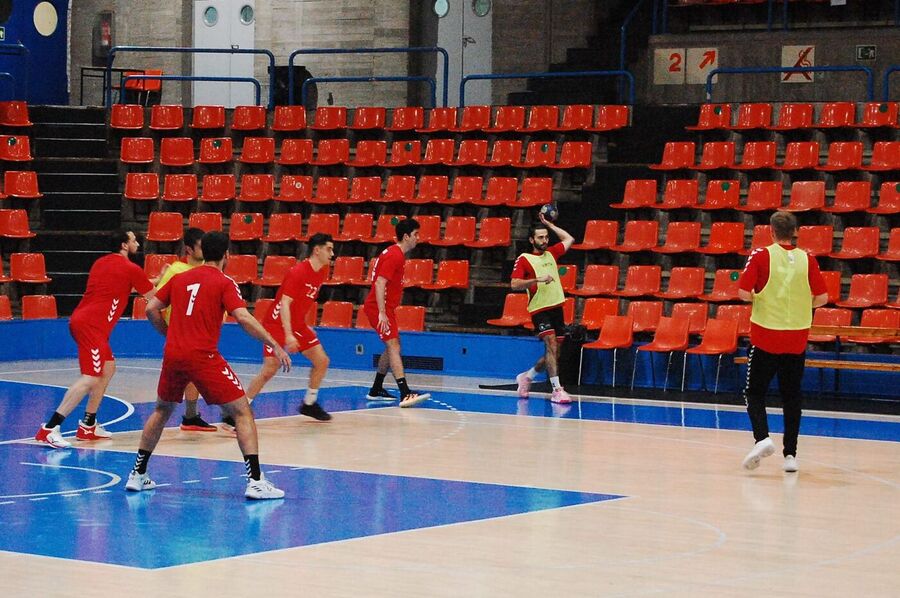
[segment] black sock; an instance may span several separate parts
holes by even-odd
[[[89,427],[95,425],[96,421],[96,413],[91,413],[85,412],[82,422],[85,426]]]
[[[400,391],[401,397],[404,397],[412,393],[409,388],[405,377],[401,377],[396,380],[398,387]]]
[[[253,454],[251,455],[244,455],[245,464],[248,477],[253,480],[260,480],[261,478],[259,459],[258,455]]]
[[[147,451],[143,449],[138,449],[138,452],[133,470],[139,474],[145,474],[147,470],[147,466],[149,459],[151,455],[151,451]]]
[[[376,373],[375,379],[369,393],[370,395],[374,395],[379,392],[383,389],[383,383],[387,373]]]
[[[54,412],[50,419],[47,423],[45,427],[51,429],[62,424],[66,417],[62,415],[58,412]]]

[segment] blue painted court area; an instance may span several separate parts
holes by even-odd
[[[275,550],[486,519],[611,500],[620,496],[318,469],[264,466],[264,472],[286,492],[286,499],[274,501],[247,501],[242,497],[246,482],[243,463],[154,456],[149,467],[154,479],[165,486],[143,493],[126,493],[123,482],[133,462],[132,454],[87,450],[51,451],[39,446],[12,444],[0,447],[0,550],[153,569]]]

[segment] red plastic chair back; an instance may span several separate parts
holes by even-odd
[[[316,204],[332,204],[346,202],[349,196],[349,180],[345,177],[318,177],[317,182],[316,193],[309,201]]]
[[[274,197],[274,175],[264,174],[244,174],[241,179],[241,189],[240,193],[237,197],[238,200],[246,202],[266,202]]]
[[[744,224],[741,222],[716,222],[711,224],[709,238],[706,246],[700,249],[701,253],[714,254],[743,253],[744,248]]]
[[[484,185],[482,176],[458,176],[454,178],[452,194],[449,200],[442,203],[480,203]]]
[[[773,108],[771,104],[767,103],[747,103],[740,106],[738,113],[736,126],[733,128],[737,130],[765,129],[771,126]]]
[[[174,137],[166,137],[161,140],[160,149],[160,164],[167,166],[191,166],[194,162],[194,155],[193,142],[190,138]]]
[[[619,308],[619,300],[615,298],[590,297],[585,301],[580,323],[589,330],[598,330],[603,327],[607,318],[617,316]],[[631,334],[631,324],[629,324],[627,333]]]
[[[370,240],[373,243],[384,243],[396,241],[396,223],[405,217],[393,214],[382,214],[377,219],[375,227],[375,232]]]
[[[229,232],[230,240],[235,241],[252,241],[261,239],[263,235],[263,215],[260,213],[236,213],[232,214],[230,221],[230,228]]]
[[[833,308],[819,307],[814,310],[812,322],[812,326],[848,326],[852,325],[853,310],[843,308]],[[832,342],[836,340],[836,335],[828,335],[810,334],[809,339],[810,342]]]
[[[0,209],[0,237],[22,239],[31,238],[37,235],[30,230],[27,210],[21,209]]]
[[[672,170],[690,168],[694,166],[696,148],[694,142],[667,142],[664,147],[661,163],[649,166],[653,169],[664,170]]]
[[[143,128],[144,124],[144,111],[143,106],[135,104],[113,104],[111,109],[109,126],[114,129],[129,130],[139,130]]]
[[[698,206],[704,210],[733,209],[738,208],[740,200],[740,184],[738,180],[709,180],[703,205]]]
[[[22,315],[23,320],[44,319],[55,319],[58,317],[56,300],[54,296],[50,295],[26,295],[21,297]]]
[[[611,248],[616,251],[633,252],[645,250],[649,250],[657,246],[658,232],[658,222],[654,220],[652,221],[640,221],[630,220],[626,222],[623,243],[620,245],[616,245]]]
[[[444,236],[442,239],[433,241],[432,244],[442,246],[463,245],[474,241],[476,229],[476,221],[474,217],[470,216],[449,216],[445,225]]]
[[[230,254],[225,266],[224,273],[231,278],[238,284],[244,284],[252,281],[257,278],[258,260],[256,255],[236,254]]]
[[[359,256],[340,256],[335,259],[329,278],[325,283],[330,285],[353,284],[364,280],[364,271],[365,261],[363,257]]]
[[[847,299],[836,303],[840,307],[868,307],[884,305],[888,300],[888,274],[854,274],[851,278],[850,290]]]
[[[523,326],[526,323],[531,321],[530,313],[527,311],[528,297],[525,293],[508,293],[505,298],[501,318],[490,319],[486,321],[490,325],[509,327]]]
[[[559,111],[557,106],[541,105],[543,106],[532,106],[529,111],[527,123],[522,131],[526,132],[549,131],[558,127],[559,121]]]
[[[429,139],[426,145],[424,156],[420,163],[427,165],[451,165],[454,161],[455,147],[455,143],[453,139]]]
[[[302,215],[299,213],[276,213],[269,216],[268,233],[261,239],[266,242],[289,242],[299,240],[302,236]]]
[[[494,124],[484,131],[488,133],[495,133],[516,131],[520,130],[524,127],[525,117],[525,110],[524,106],[499,106],[496,111],[494,117]]]
[[[156,211],[150,213],[146,238],[148,241],[161,242],[174,242],[182,239],[184,226],[182,213],[174,212],[160,212]]]
[[[231,137],[224,137],[222,138],[205,138],[201,139],[199,157],[198,162],[202,164],[224,164],[233,161],[233,143]]]
[[[752,306],[748,304],[725,304],[717,306],[716,313],[716,319],[736,321],[737,325],[737,332],[740,337],[748,337],[750,333],[751,325],[750,319]]]
[[[697,207],[699,194],[699,182],[695,179],[675,179],[667,181],[663,196],[663,203],[656,207],[662,209],[673,209],[692,208]]]
[[[178,130],[182,130],[184,122],[183,109],[181,105],[155,105],[151,107],[150,129],[163,131]]]
[[[144,261],[144,272],[149,279],[154,279],[159,277],[164,267],[173,263],[179,259],[175,254],[145,254]]]
[[[36,199],[44,196],[39,192],[37,173],[33,171],[23,171],[7,170],[4,175],[4,192],[7,196],[26,199]]]
[[[776,125],[769,128],[773,130],[793,130],[813,127],[813,105],[808,103],[787,103],[781,105]]]
[[[743,211],[762,211],[777,210],[782,207],[783,199],[783,187],[781,181],[754,181],[750,183],[748,191],[746,204],[737,208]]]
[[[509,217],[487,217],[481,221],[478,238],[477,241],[466,243],[466,247],[481,248],[507,246],[511,244],[511,222]]]
[[[696,298],[703,294],[705,282],[705,269],[701,267],[673,267],[670,272],[667,291],[656,293],[656,296],[665,299],[673,299]]]
[[[820,150],[818,142],[789,142],[786,147],[784,161],[780,168],[783,170],[790,170],[813,169],[817,167],[819,163],[819,152]]]
[[[316,157],[310,163],[316,165],[333,165],[340,164],[349,160],[349,140],[344,138],[339,139],[324,139],[318,142]]]
[[[487,188],[483,199],[477,203],[482,206],[516,205],[518,182],[515,177],[502,177],[496,176],[488,179]]]
[[[193,110],[191,126],[192,129],[223,129],[225,126],[225,110],[224,106],[195,106]]]
[[[391,155],[387,166],[394,167],[406,166],[419,163],[421,159],[421,142],[417,140],[408,141],[393,141],[391,148]]]
[[[573,245],[572,249],[584,250],[609,248],[616,244],[618,232],[618,222],[609,220],[587,220],[582,242]]]
[[[846,227],[843,232],[843,240],[841,250],[831,254],[831,258],[842,259],[852,259],[869,258],[877,256],[879,252],[880,236],[880,231],[878,227]]]
[[[464,139],[460,144],[457,158],[454,164],[458,166],[473,165],[487,165],[487,160],[488,144],[486,140]]]
[[[703,145],[700,163],[693,168],[700,170],[709,170],[725,168],[729,168],[733,166],[735,162],[735,146],[734,142],[728,141],[723,142],[708,142]]]
[[[372,233],[374,218],[371,213],[349,213],[345,215],[343,223],[343,229],[341,234],[339,240],[344,241],[359,241],[368,240],[372,237]]]
[[[688,320],[688,330],[689,334],[702,334],[706,329],[708,318],[708,304],[703,302],[697,303],[676,303],[672,305],[671,317],[674,319]]]
[[[823,128],[856,127],[855,120],[856,107],[853,102],[834,102],[823,105],[816,127]]]
[[[618,286],[619,272],[618,266],[612,265],[589,264],[585,270],[581,288],[574,288],[567,291],[571,294],[581,296],[610,295],[616,294]]]
[[[622,296],[633,297],[659,294],[661,282],[661,267],[653,265],[636,265],[629,266],[626,272],[626,277],[624,288],[615,294]]]
[[[522,163],[522,140],[496,140],[491,149],[491,156],[486,165],[491,167],[514,166],[520,166]]]
[[[205,232],[214,231],[223,231],[223,225],[222,214],[218,212],[195,212],[190,214],[188,227],[199,228]]]
[[[245,131],[266,129],[266,109],[262,106],[236,106],[232,116],[232,131]]]
[[[259,164],[271,164],[275,158],[275,142],[274,138],[268,137],[246,137],[243,141],[242,153],[240,159],[241,162]]]
[[[654,179],[633,179],[627,181],[625,187],[624,194],[622,202],[610,204],[610,207],[631,209],[645,207],[651,207],[656,204],[657,192],[657,188],[658,182]]]
[[[831,171],[844,170],[861,168],[862,164],[862,155],[863,147],[861,142],[834,142],[829,145],[828,154],[825,165],[819,167],[818,170]]]
[[[381,193],[382,181],[380,177],[374,176],[361,177],[357,176],[351,180],[350,194],[346,203],[356,203],[375,202],[380,201],[382,197]]]
[[[150,164],[154,161],[155,153],[154,143],[152,138],[138,137],[126,137],[122,139],[120,151],[120,161],[127,164]]]
[[[663,311],[663,301],[631,301],[628,307],[628,315],[632,318],[633,324],[633,332],[642,332],[655,330],[662,315]]]
[[[304,106],[276,106],[274,112],[272,130],[280,132],[295,132],[300,131],[306,128],[306,111]]]
[[[452,131],[459,132],[463,132],[478,131],[486,129],[490,126],[491,116],[491,107],[488,105],[470,105],[463,108],[459,126],[451,128]]]
[[[288,271],[295,265],[297,260],[294,256],[287,256],[269,255],[265,257],[262,274],[258,279],[254,280],[254,285],[265,286],[279,286],[283,280]]]
[[[600,105],[597,110],[597,116],[595,124],[589,130],[593,132],[607,132],[617,130],[628,126],[629,122],[629,107],[626,105]]]
[[[355,130],[364,130],[383,129],[386,121],[386,109],[383,107],[359,107],[354,110],[352,125],[348,128]]]
[[[414,197],[412,203],[422,204],[427,203],[438,203],[447,199],[449,192],[449,178],[445,175],[423,175],[420,180],[417,194]]]
[[[700,344],[687,350],[688,353],[696,354],[721,355],[734,353],[737,349],[738,331],[738,322],[734,320],[722,319],[711,319],[707,321]]]
[[[230,174],[224,175],[218,175],[208,174],[203,177],[202,193],[200,199],[205,202],[219,202],[230,201],[235,198],[236,190],[236,184],[234,175]]]
[[[40,253],[12,253],[10,256],[10,275],[11,279],[18,282],[39,283],[44,283],[51,282],[51,279],[47,276],[44,255]]]
[[[424,109],[421,107],[400,107],[393,109],[392,114],[391,125],[385,129],[389,131],[409,131],[422,128],[424,121]]]
[[[814,256],[827,255],[832,252],[833,234],[833,227],[830,225],[817,225],[815,226],[802,226],[798,228],[797,235],[797,247]]]
[[[870,164],[862,168],[870,171],[877,171],[900,170],[900,141],[880,141],[874,143]]]
[[[740,271],[733,269],[720,269],[715,272],[712,291],[708,294],[702,295],[701,299],[708,301],[721,302],[738,300],[739,278]]]
[[[397,306],[396,312],[397,324],[399,331],[417,331],[419,332],[424,330],[425,316],[425,308],[421,306],[405,305]]]
[[[187,202],[196,200],[198,196],[198,187],[197,176],[193,174],[170,174],[165,176],[163,190],[162,199],[166,201],[175,202]]]
[[[433,280],[434,262],[430,259],[414,258],[405,260],[402,281],[403,287],[419,287],[426,284],[430,284]]]
[[[772,244],[774,240],[772,233],[771,225],[755,225],[753,231],[750,248],[744,253],[748,254],[754,250],[761,247],[766,247]]]
[[[824,208],[826,212],[839,213],[843,213],[868,210],[871,206],[871,181],[842,181],[837,183],[835,190],[834,202],[832,206]]]
[[[370,167],[383,165],[387,159],[387,149],[386,142],[382,140],[361,140],[356,144],[354,159],[345,160],[345,165],[356,167]]]
[[[294,165],[303,165],[311,163],[313,158],[313,143],[311,139],[285,139],[282,143],[281,152],[276,161],[277,164],[289,166]]]
[[[156,200],[159,196],[159,180],[158,173],[128,173],[126,177],[124,193],[125,198],[131,200]],[[7,189],[9,188],[7,183]]]
[[[526,149],[525,159],[522,166],[526,168],[545,167],[554,167],[556,163],[557,144],[553,141],[530,141]]]
[[[457,109],[452,107],[438,107],[430,110],[428,117],[428,124],[424,127],[418,127],[416,130],[420,132],[429,132],[448,131],[456,127]]]
[[[323,233],[331,235],[333,237],[337,237],[339,233],[340,218],[338,214],[320,213],[314,213],[309,216],[306,234],[303,241],[308,239],[317,233]]]
[[[530,177],[523,180],[521,192],[517,201],[513,204],[508,204],[514,207],[536,207],[551,203],[553,195],[553,180],[549,177]]]
[[[380,200],[384,202],[408,202],[414,197],[415,191],[416,180],[414,176],[404,175],[393,175],[388,178],[384,194]]]
[[[469,285],[469,264],[468,260],[444,260],[439,263],[434,283],[421,286],[426,290],[461,289],[466,289]]]
[[[776,168],[777,160],[777,146],[775,142],[767,141],[754,141],[745,144],[742,157],[741,162],[733,167],[739,170],[745,170],[769,168]]]
[[[591,142],[568,141],[563,143],[560,156],[559,162],[555,167],[564,169],[581,168],[589,168],[592,163],[592,156],[593,148]]]
[[[319,325],[323,327],[348,328],[352,327],[353,311],[354,305],[350,302],[340,301],[327,301],[323,304],[322,315]]]
[[[820,210],[824,208],[825,204],[825,181],[796,181],[792,185],[789,203],[784,209],[788,211],[801,211]]]
[[[707,103],[701,105],[696,125],[685,127],[689,130],[700,130],[727,129],[731,127],[731,108],[730,104],[719,104]]]
[[[566,131],[587,130],[593,125],[594,111],[594,106],[589,104],[574,104],[565,106],[563,112],[561,124],[553,129],[556,131]]]
[[[321,106],[315,109],[314,120],[311,128],[315,130],[334,130],[346,128],[347,124],[347,108],[340,106]]]
[[[898,127],[898,102],[869,102],[864,105],[861,121],[857,126],[865,128],[870,127]]]

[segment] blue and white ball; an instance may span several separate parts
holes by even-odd
[[[540,208],[540,212],[544,217],[548,221],[552,222],[556,221],[560,213],[554,203],[549,203],[544,205]]]

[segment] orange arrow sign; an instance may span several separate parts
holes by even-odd
[[[711,50],[703,53],[703,59],[698,67],[701,69],[705,67],[714,63],[716,59],[716,50]]]

